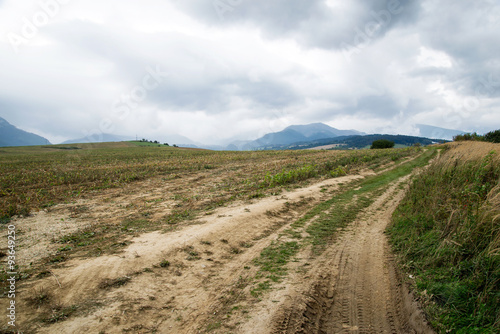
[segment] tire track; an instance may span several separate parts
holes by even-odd
[[[422,315],[398,278],[393,262],[390,249],[384,232],[394,210],[402,198],[403,192],[398,185],[408,180],[409,175],[394,183],[366,210],[358,218],[350,227],[317,261],[313,268],[308,290],[292,299],[278,318],[273,333],[308,333],[319,334],[342,333],[362,334],[369,333],[433,333]]]

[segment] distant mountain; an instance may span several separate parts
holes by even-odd
[[[307,137],[301,133],[295,130],[287,128],[279,132],[271,133],[267,134],[253,142],[258,146],[281,145],[291,144],[295,142],[307,140]]]
[[[428,125],[420,124],[416,124],[416,126],[419,130],[420,132],[420,136],[429,138],[438,139],[452,140],[454,136],[461,134],[464,134],[465,132],[458,130],[449,129],[432,126]]]
[[[88,143],[92,143],[113,142],[117,142],[133,140],[136,138],[133,138],[125,136],[121,136],[110,134],[105,133],[101,133],[99,134],[89,135],[89,136],[76,139],[74,139],[68,140],[60,144],[67,144]]]
[[[314,123],[307,125],[293,125],[288,127],[287,129],[294,130],[307,137],[307,139],[311,140],[343,136],[360,135],[366,134],[355,130],[341,130],[334,128],[322,123]]]
[[[44,145],[51,144],[47,139],[38,135],[24,131],[12,125],[4,119],[0,117],[0,147],[13,146],[21,146]]]
[[[190,139],[184,136],[175,134],[169,134],[171,135],[160,136],[158,140],[159,140],[163,143],[168,143],[172,145],[175,144],[182,147],[192,147],[196,148],[198,144],[193,141]]]
[[[311,141],[294,143],[289,145],[285,145],[270,147],[268,149],[294,150],[303,149],[310,149],[318,147],[325,147],[337,145],[335,149],[361,149],[370,146],[375,140],[384,139],[392,141],[397,145],[407,146],[411,146],[418,143],[424,146],[436,143],[436,141],[432,139],[413,136],[380,134],[374,134],[370,135],[342,136],[331,138],[315,140]]]
[[[365,134],[355,130],[339,130],[322,123],[312,123],[314,124],[302,125],[293,125],[288,127],[281,131],[267,134],[253,141],[238,141],[232,143],[226,148],[230,150],[244,150],[265,149],[269,147],[281,146],[288,145],[299,142],[303,142],[327,138],[331,138],[340,136],[357,135]]]

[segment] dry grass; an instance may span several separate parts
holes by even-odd
[[[483,142],[468,141],[464,142],[454,142],[446,144],[447,149],[442,156],[440,160],[445,166],[451,166],[457,164],[458,162],[463,163],[471,161],[477,161],[482,159],[486,156],[492,152],[496,152],[493,156],[493,161],[497,163],[500,162],[500,144],[498,144]]]

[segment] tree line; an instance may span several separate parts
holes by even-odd
[[[467,133],[454,136],[453,139],[455,141],[482,141],[496,143],[500,143],[500,130],[496,130],[487,133],[484,135],[480,135],[475,132],[471,133]]]

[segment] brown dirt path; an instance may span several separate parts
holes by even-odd
[[[358,219],[321,257],[317,259],[300,287],[288,290],[288,297],[275,317],[269,320],[274,327],[273,333],[429,333],[435,333],[427,324],[424,316],[419,310],[417,305],[399,278],[395,268],[387,240],[384,232],[394,210],[402,198],[403,192],[399,185],[408,179],[404,178],[393,185],[368,208]],[[258,329],[254,331],[243,331],[247,333],[258,333]]]

